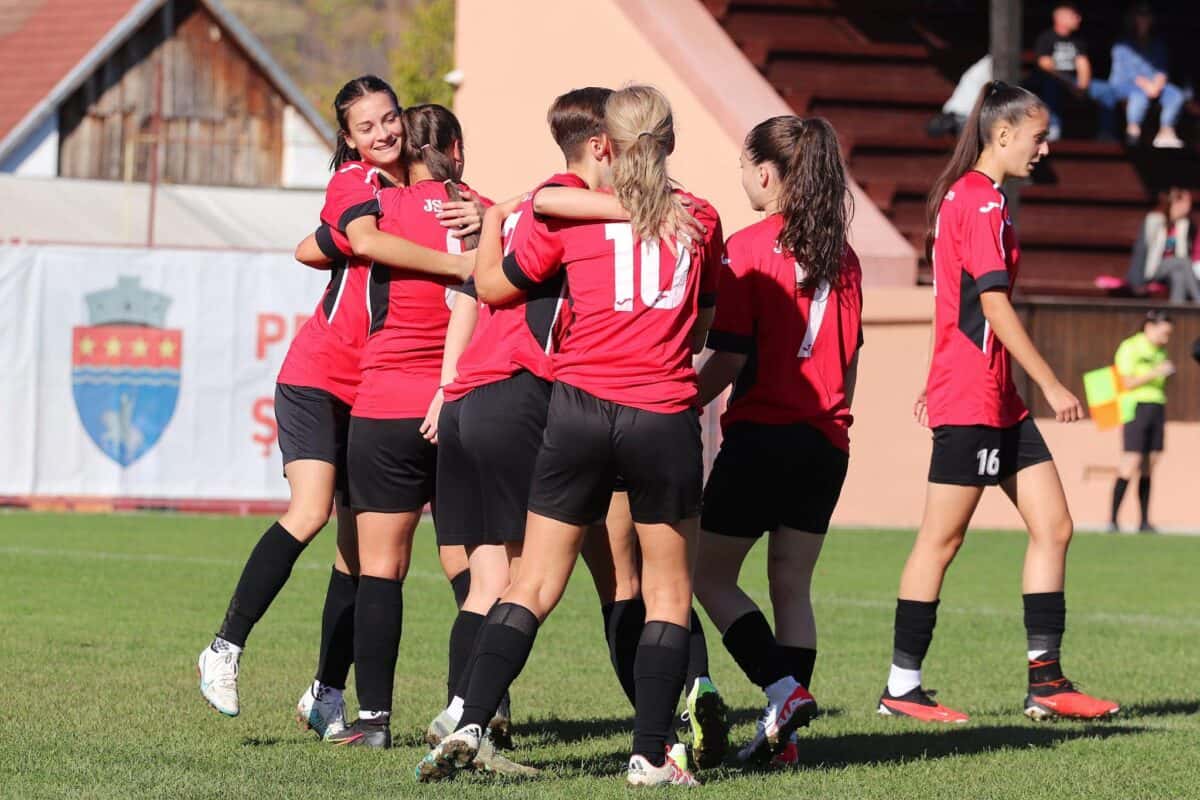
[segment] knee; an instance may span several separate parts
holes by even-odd
[[[660,619],[672,621],[690,618],[692,594],[690,585],[683,585],[687,582],[679,583],[669,583],[651,588],[643,587],[642,597],[646,608],[647,619]]]
[[[323,528],[330,518],[330,509],[313,503],[297,503],[293,502],[279,522],[296,538],[305,541],[311,539]]]

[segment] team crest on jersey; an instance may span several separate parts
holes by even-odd
[[[166,312],[171,300],[166,295],[143,288],[138,277],[120,277],[116,287],[87,294],[88,325],[74,327],[72,340],[73,390],[78,416],[91,439],[104,454],[125,468],[134,463],[157,443],[173,415],[179,394],[182,338],[181,330],[164,328]]]

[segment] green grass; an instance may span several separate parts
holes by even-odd
[[[437,566],[430,528],[423,528],[406,590],[405,629],[398,668],[394,728],[398,746],[389,752],[334,751],[295,728],[291,708],[314,672],[320,610],[334,540],[327,532],[302,556],[289,584],[254,634],[242,662],[242,716],[221,718],[200,700],[194,675],[195,656],[218,624],[244,559],[267,520],[161,515],[46,515],[6,512],[0,522],[0,797],[247,797],[627,797],[622,777],[632,721],[608,664],[597,605],[585,570],[578,571],[563,603],[548,622],[513,693],[520,748],[514,757],[545,769],[538,780],[514,783],[467,774],[451,785],[417,786],[412,778],[421,732],[443,697],[446,640],[453,611],[452,595]],[[948,729],[874,715],[889,660],[894,588],[912,533],[842,531],[831,534],[814,583],[822,643],[814,690],[826,713],[802,737],[803,768],[785,773],[751,772],[732,766],[703,773],[698,797],[1065,798],[1200,797],[1200,595],[1195,576],[1200,560],[1200,538],[1078,536],[1071,553],[1066,667],[1086,688],[1125,705],[1121,718],[1103,725],[1030,723],[1022,715],[1024,652],[1018,583],[1024,536],[1010,533],[972,534],[948,580],[926,680],[946,701],[973,714],[970,725]],[[742,677],[709,629],[713,675],[736,714],[735,742],[748,738],[760,695]],[[757,598],[766,597],[762,547],[744,571]]]

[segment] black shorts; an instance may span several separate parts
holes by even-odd
[[[351,417],[348,440],[349,502],[354,511],[393,513],[417,511],[433,498],[437,463],[437,447],[426,440],[419,432],[423,418],[385,419]]]
[[[928,479],[930,483],[970,486],[983,486],[996,485],[1026,468],[1053,459],[1032,417],[1028,417],[1015,425],[1005,428],[1000,428],[980,425],[966,426],[943,425],[933,430],[933,449]]]
[[[545,435],[537,458],[528,510],[553,519],[575,525],[588,525],[605,516],[618,474],[624,478],[634,521],[643,524],[674,523],[699,515],[703,476],[702,448],[699,417],[692,409],[674,413],[655,413],[603,400],[568,384],[556,383],[552,392]]]
[[[778,425],[738,422],[727,429],[704,491],[701,526],[704,531],[730,536],[756,538],[781,526],[814,534],[826,534],[845,479],[848,466],[848,454],[834,445],[818,430],[806,424]]]
[[[318,388],[276,384],[274,409],[285,478],[287,465],[293,461],[310,459],[328,462],[336,468],[336,489],[344,493],[347,488],[347,447],[350,416],[350,406],[326,391]]]
[[[438,446],[436,520],[437,537],[439,546],[498,544],[523,541],[533,471],[546,423],[552,384],[524,370],[510,378],[473,389],[468,394],[443,406],[438,425]]]
[[[1165,423],[1165,405],[1160,403],[1137,403],[1134,419],[1123,426],[1123,448],[1125,452],[1145,454],[1162,451],[1164,447]]]

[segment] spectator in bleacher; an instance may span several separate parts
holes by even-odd
[[[971,112],[983,86],[992,80],[992,59],[990,54],[982,57],[968,68],[959,79],[952,94],[942,107],[942,112],[931,119],[927,126],[927,132],[930,137],[957,136]]]
[[[1173,328],[1171,318],[1165,310],[1157,309],[1147,312],[1140,332],[1123,341],[1115,352],[1114,363],[1124,385],[1136,402],[1135,416],[1123,428],[1123,451],[1113,492],[1111,511],[1110,532],[1119,532],[1118,514],[1125,492],[1134,476],[1138,476],[1138,494],[1141,514],[1140,533],[1156,533],[1149,520],[1149,509],[1152,471],[1164,447],[1166,381],[1175,371],[1175,365],[1168,359],[1166,350]]]
[[[1152,143],[1155,148],[1179,149],[1184,145],[1176,133],[1175,125],[1186,99],[1184,92],[1177,86],[1169,82],[1167,73],[1168,53],[1164,42],[1153,35],[1154,17],[1149,3],[1139,3],[1131,9],[1128,16],[1126,37],[1112,47],[1112,64],[1109,78],[1110,92],[1097,97],[1097,101],[1110,108],[1120,101],[1126,101],[1126,140],[1133,146],[1140,140],[1142,124],[1152,101],[1158,100],[1161,108],[1159,130]]]
[[[1188,189],[1172,188],[1162,194],[1157,208],[1147,214],[1135,246],[1126,282],[1135,290],[1142,290],[1150,283],[1162,283],[1168,286],[1170,301],[1175,302],[1191,301],[1200,303],[1200,283],[1196,271],[1196,262],[1200,255],[1200,229],[1191,221],[1192,195]]]
[[[1098,102],[1101,112],[1101,136],[1112,136],[1112,89],[1106,81],[1094,79],[1086,40],[1078,33],[1083,19],[1075,3],[1062,2],[1055,5],[1052,14],[1052,25],[1036,38],[1034,48],[1037,67],[1031,81],[1032,87],[1046,104],[1050,112],[1049,141],[1060,139],[1062,128],[1061,112],[1064,92],[1090,97]]]

